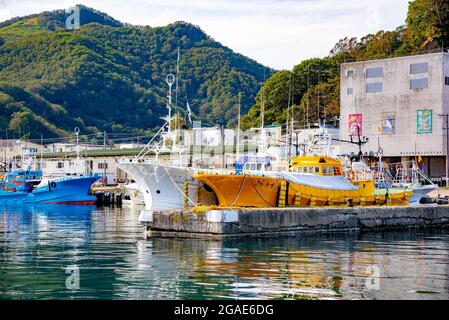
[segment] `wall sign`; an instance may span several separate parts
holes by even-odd
[[[396,113],[394,112],[384,112],[386,113],[382,113],[381,130],[382,134],[395,134],[396,125],[395,120],[396,122]]]
[[[360,136],[362,136],[362,127],[363,123],[362,118],[362,114],[350,114],[349,117],[349,134],[353,136],[357,136],[358,134],[358,128],[360,128]]]
[[[417,133],[420,134],[427,134],[432,133],[433,128],[431,127],[433,126],[432,119],[432,114],[433,114],[432,110],[426,110],[417,110]]]

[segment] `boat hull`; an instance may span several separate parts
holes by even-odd
[[[181,209],[186,206],[191,207],[200,204],[211,204],[216,202],[212,192],[205,190],[202,184],[197,181],[193,178],[194,172],[191,168],[172,166],[159,165],[148,163],[127,162],[121,163],[117,166],[135,181],[144,198],[145,206],[145,210],[153,211],[154,210]],[[188,199],[186,200],[185,186],[186,182],[188,186]]]
[[[392,194],[387,197],[384,195],[377,195],[373,192],[369,191],[375,189],[363,190],[363,184],[368,184],[370,183],[361,181],[357,183],[361,189],[349,190],[327,189],[294,183],[276,177],[264,176],[240,175],[218,174],[200,174],[193,176],[199,181],[213,189],[218,199],[219,207],[272,207],[285,206],[324,206],[347,205],[349,201],[352,205],[382,205],[387,203],[391,205],[403,205],[407,204],[412,192],[405,192]]]
[[[39,186],[30,193],[20,192],[8,192],[2,191],[0,194],[0,202],[17,202],[43,204],[77,204],[88,205],[96,203],[96,197],[89,194],[91,187],[99,178],[98,176],[93,176],[91,177],[81,177],[65,179],[54,179],[49,181],[48,185]]]
[[[433,191],[439,188],[438,187],[437,185],[425,185],[423,186],[413,188],[413,194],[411,198],[410,199],[410,204],[420,204],[421,199],[427,197]]]

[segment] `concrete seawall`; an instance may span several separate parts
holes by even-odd
[[[326,232],[352,232],[381,231],[411,228],[430,227],[449,228],[449,206],[434,206],[378,207],[335,208],[286,208],[223,210],[212,210],[200,213],[182,210],[155,212],[141,212],[140,221],[147,226],[147,236],[172,237],[207,238],[218,239],[229,237],[237,237],[250,236],[261,237]]]

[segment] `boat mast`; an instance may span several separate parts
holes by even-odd
[[[180,47],[178,47],[177,54],[177,58],[176,75],[176,79],[175,96],[175,108],[179,107],[178,106],[178,89],[179,71],[180,53]]]
[[[241,106],[241,92],[239,92],[238,99],[238,115],[237,132],[237,136],[236,155],[236,159],[238,160],[240,153],[240,130]]]
[[[77,161],[81,160],[80,159],[79,141],[79,134],[80,130],[77,126],[74,130],[76,139],[76,151]]]
[[[289,120],[290,112],[290,108],[291,90],[291,84],[290,82],[289,89],[288,99],[287,108],[286,129],[285,144],[286,149],[285,150],[285,157],[288,157],[290,154],[289,135],[289,125],[290,121]]]
[[[265,137],[264,118],[265,104],[265,86],[262,86],[262,93],[261,112],[261,149],[260,153],[265,153],[265,142],[266,144]],[[264,83],[265,81],[265,68],[264,70]]]

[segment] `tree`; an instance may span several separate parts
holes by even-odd
[[[32,113],[27,111],[22,111],[24,112],[15,112],[12,116],[9,125],[9,130],[17,132],[21,138],[25,137],[30,135],[32,128],[32,124],[34,121]]]
[[[449,46],[449,2],[446,0],[416,0],[411,2],[410,2],[406,21],[408,30],[407,34],[412,45],[418,51],[434,47]]]

